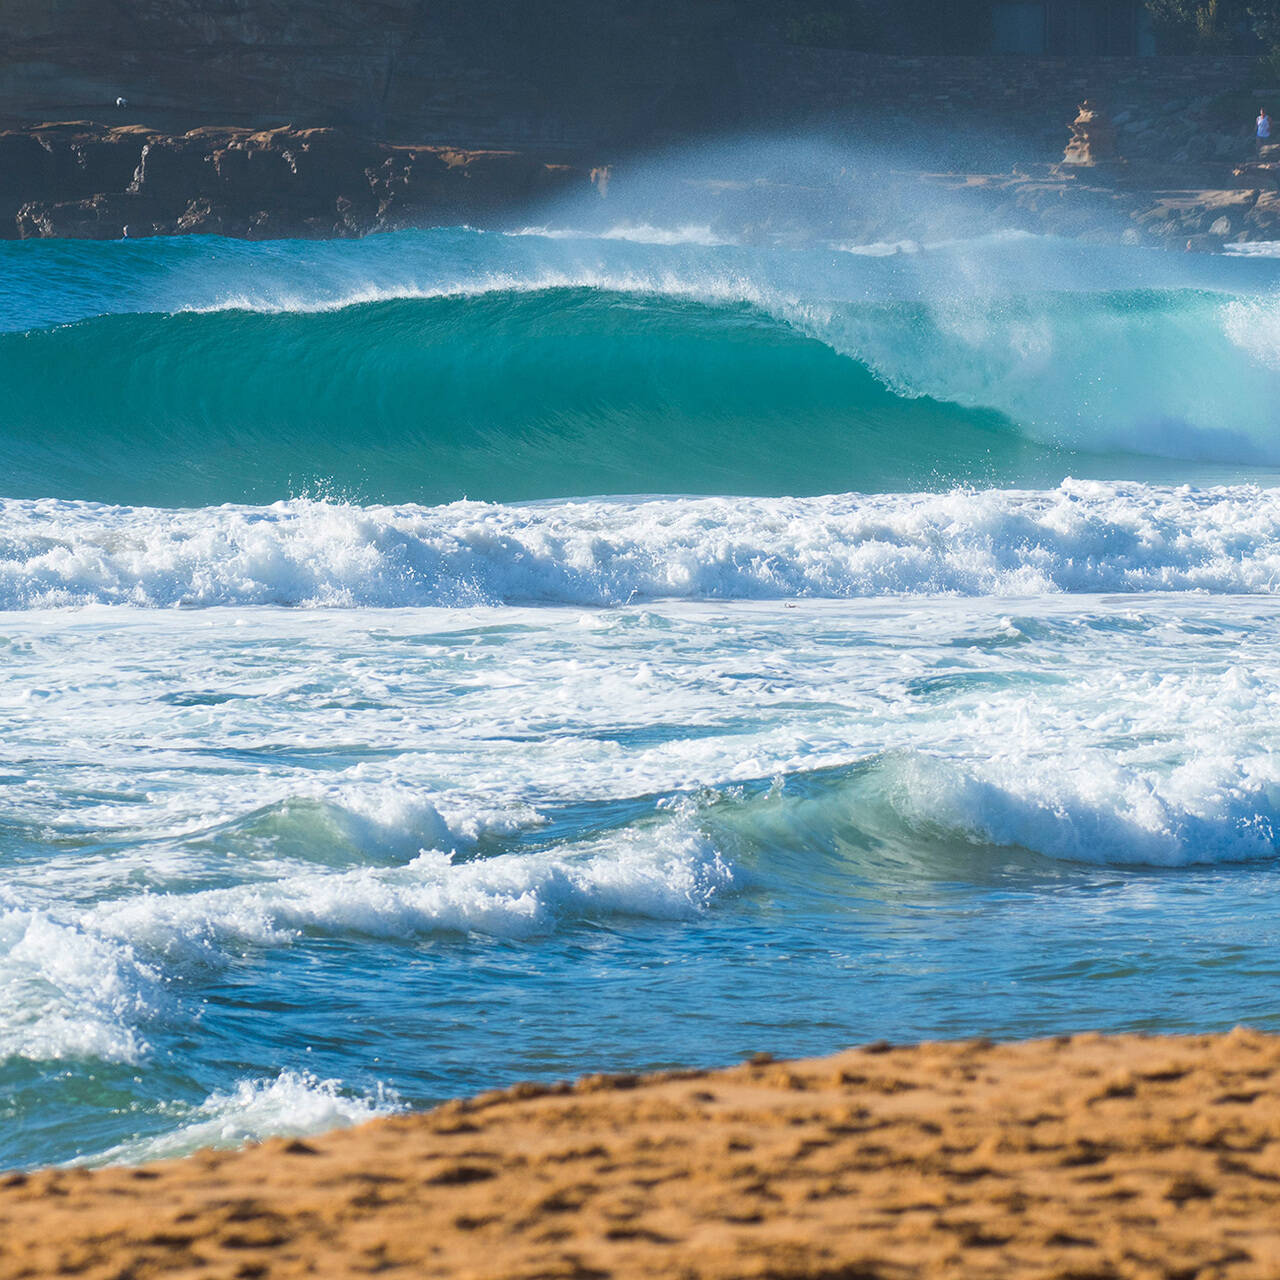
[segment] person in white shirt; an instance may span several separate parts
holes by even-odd
[[[1256,146],[1258,155],[1261,155],[1263,147],[1269,143],[1271,134],[1271,123],[1269,115],[1264,106],[1261,110],[1256,122]]]

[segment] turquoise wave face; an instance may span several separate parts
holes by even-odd
[[[1191,273],[1174,288],[1167,265],[1123,272],[1090,261],[1095,286],[1071,291],[1034,256],[1048,250],[1018,241],[887,260],[830,251],[771,255],[725,246],[674,246],[443,233],[348,249],[345,260],[313,246],[101,246],[53,247],[40,259],[18,245],[9,315],[0,316],[0,461],[5,495],[189,507],[320,494],[365,502],[513,501],[602,494],[673,493],[769,495],[936,489],[962,484],[1044,487],[1068,474],[1162,480],[1246,473],[1280,462],[1271,427],[1280,379],[1271,351],[1270,263],[1230,263],[1216,282]],[[974,261],[1005,274],[976,291]]]
[[[367,501],[521,500],[572,494],[679,492],[774,494],[893,488],[1045,467],[1049,451],[1021,438],[998,414],[894,395],[866,367],[750,306],[574,289],[389,301],[305,314],[220,313],[109,316],[33,333],[0,335],[0,380],[8,389],[0,458],[10,495],[188,506],[231,501],[269,501],[318,488]]]

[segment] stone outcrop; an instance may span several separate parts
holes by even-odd
[[[1089,167],[1115,160],[1117,156],[1115,131],[1110,121],[1097,104],[1089,99],[1081,103],[1076,117],[1069,127],[1070,139],[1065,150],[1063,163],[1072,166]]]
[[[594,205],[604,199],[606,216],[660,222],[666,213],[643,205],[645,185],[627,164],[568,163],[561,153],[386,144],[340,129],[198,129],[175,135],[133,127],[106,129],[82,122],[0,132],[0,238],[58,237],[112,239],[128,236],[211,234],[260,239],[354,237],[377,231],[436,225],[507,226],[543,198],[578,195]],[[1280,149],[1275,152],[1236,166],[1133,162],[1123,165],[1019,164],[1010,172],[912,170],[895,164],[869,176],[786,174],[786,153],[773,159],[774,171],[738,170],[741,181],[726,182],[723,167],[681,179],[716,230],[733,239],[836,240],[852,243],[921,241],[978,235],[994,226],[1100,241],[1214,249],[1228,242],[1280,239]]]
[[[163,234],[217,234],[251,238],[351,236],[421,224],[488,220],[513,207],[575,185],[589,192],[591,171],[522,152],[390,145],[337,129],[199,129],[175,136],[133,128],[103,130],[87,124],[63,124],[0,134],[0,172],[7,178],[0,192],[0,238],[67,237],[102,239]]]

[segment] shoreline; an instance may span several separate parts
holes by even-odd
[[[207,1152],[142,1168],[56,1169],[0,1176],[0,1277],[183,1275],[222,1277],[340,1276],[376,1270],[416,1276],[811,1277],[1269,1276],[1280,1268],[1280,1038],[1238,1028],[1229,1034],[1190,1036],[1086,1035],[995,1045],[983,1041],[861,1047],[826,1059],[781,1063],[762,1055],[737,1068],[643,1076],[588,1076],[573,1085],[523,1085],[305,1140],[275,1139],[239,1152]]]

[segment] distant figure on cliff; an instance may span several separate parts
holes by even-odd
[[[1271,123],[1269,115],[1265,107],[1260,109],[1260,113],[1256,122],[1256,146],[1257,154],[1261,156],[1263,147],[1269,143],[1271,132]]]

